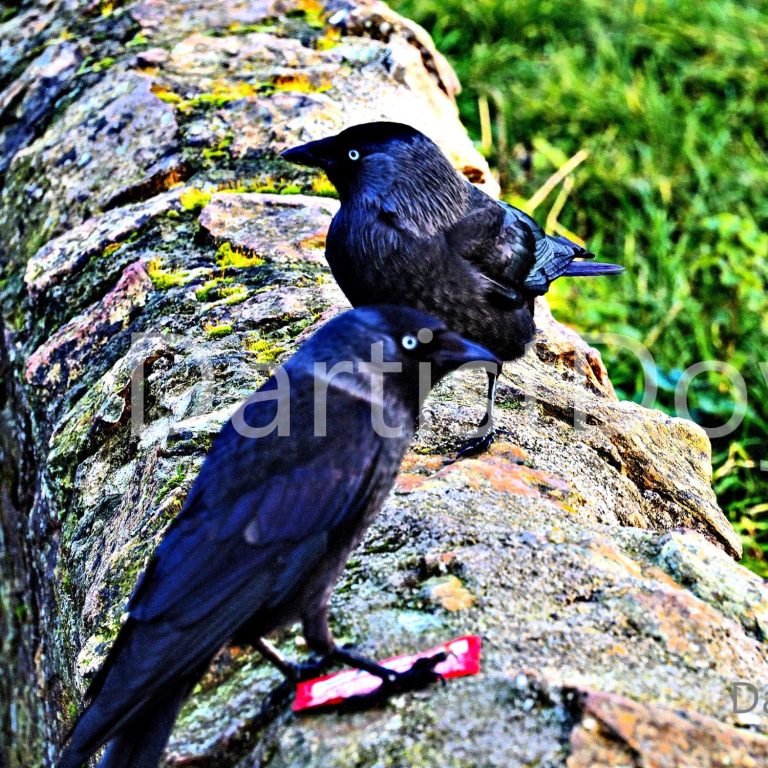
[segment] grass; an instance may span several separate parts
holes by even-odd
[[[584,331],[620,333],[645,345],[653,355],[659,390],[655,406],[674,413],[674,391],[688,365],[714,359],[728,363],[744,379],[747,396],[743,424],[731,435],[713,440],[716,490],[720,501],[744,539],[748,566],[768,576],[768,473],[760,470],[768,438],[768,385],[759,364],[768,360],[768,194],[768,153],[764,135],[768,117],[768,71],[765,67],[768,14],[765,4],[656,0],[610,3],[605,0],[506,0],[466,3],[455,0],[394,0],[393,7],[427,27],[458,73],[465,89],[458,99],[462,118],[499,173],[505,198],[529,208],[552,231],[577,233],[604,259],[622,263],[627,271],[620,279],[559,281],[549,294],[556,315]],[[723,374],[707,373],[695,377],[690,388],[690,413],[702,426],[722,425],[739,404],[739,390]],[[615,385],[624,397],[640,400],[644,372],[634,356],[617,346],[601,347]],[[580,162],[549,190],[545,182],[572,159]]]

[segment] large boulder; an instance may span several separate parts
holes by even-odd
[[[326,179],[277,158],[285,147],[372,119],[406,120],[435,138],[466,177],[494,193],[496,183],[457,119],[455,76],[424,31],[379,3],[305,0],[89,2],[62,0],[20,10],[0,27],[0,107],[2,375],[2,581],[0,589],[2,756],[7,766],[53,766],[56,749],[123,618],[124,604],[141,570],[181,503],[214,435],[236,405],[320,323],[347,305],[323,259],[325,232],[337,205]],[[500,391],[499,421],[508,434],[486,456],[445,463],[482,414],[484,381],[478,372],[452,377],[430,397],[421,429],[390,500],[346,570],[333,598],[334,634],[376,658],[425,648],[464,633],[483,635],[482,674],[395,699],[380,709],[349,715],[294,716],[278,673],[247,648],[222,652],[182,712],[166,754],[169,766],[269,766],[760,766],[768,761],[762,703],[731,699],[734,682],[768,683],[768,594],[762,581],[737,563],[741,544],[712,495],[709,443],[696,425],[617,399],[599,354],[538,304],[539,336],[524,359],[508,366]],[[306,651],[297,627],[276,639],[291,656]]]

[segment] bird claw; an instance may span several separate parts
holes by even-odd
[[[315,656],[304,662],[290,664],[289,677],[293,683],[297,683],[311,679],[326,671],[333,661],[327,656]]]
[[[419,658],[406,671],[400,672],[382,667],[381,684],[375,689],[369,693],[352,696],[336,706],[341,711],[346,711],[364,709],[384,703],[389,697],[411,691],[422,689],[436,682],[445,683],[443,676],[435,671],[435,667],[447,659],[447,654],[442,651],[431,656]]]
[[[428,657],[423,657],[416,660],[409,669],[395,674],[394,682],[390,684],[395,686],[397,693],[409,690],[416,690],[438,681],[444,686],[445,680],[443,676],[435,671],[435,667],[446,660],[449,656],[444,652],[440,652]]]
[[[492,428],[479,437],[474,437],[469,440],[458,450],[455,458],[446,462],[447,465],[456,461],[478,455],[486,452],[499,436],[504,436],[508,437],[512,435],[508,431],[496,428]]]

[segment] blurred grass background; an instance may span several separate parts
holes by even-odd
[[[644,0],[390,0],[396,10],[424,25],[457,71],[465,91],[458,97],[462,118],[500,176],[504,198],[531,212],[552,231],[577,233],[604,260],[621,262],[628,271],[619,279],[559,281],[549,295],[557,317],[586,331],[621,333],[642,343],[652,352],[659,389],[655,406],[674,414],[674,390],[685,368],[698,361],[723,360],[735,367],[747,383],[747,403],[723,374],[704,374],[693,379],[689,403],[692,417],[702,425],[721,426],[738,407],[746,407],[743,423],[733,435],[713,441],[716,493],[745,543],[745,564],[768,577],[768,471],[760,471],[760,460],[768,460],[768,386],[759,365],[763,361],[768,379],[768,295],[768,140],[768,3],[760,2]],[[643,370],[637,359],[620,347],[600,346],[619,395],[640,401],[643,389]],[[561,168],[564,174],[546,183]]]

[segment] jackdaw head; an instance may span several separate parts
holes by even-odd
[[[435,231],[443,227],[467,196],[467,184],[434,142],[422,133],[408,125],[390,122],[374,122],[351,127],[334,136],[310,142],[283,152],[282,157],[290,162],[321,168],[338,191],[342,202],[377,205],[402,218],[413,221],[415,227]]]
[[[312,361],[316,371],[319,363],[328,374],[336,370],[347,386],[368,392],[375,377],[383,384],[383,394],[388,397],[394,396],[408,406],[419,408],[431,387],[447,374],[464,366],[494,368],[501,363],[488,349],[448,329],[444,322],[417,310],[402,306],[379,305],[360,308],[343,313],[327,323],[303,346],[297,355]]]

